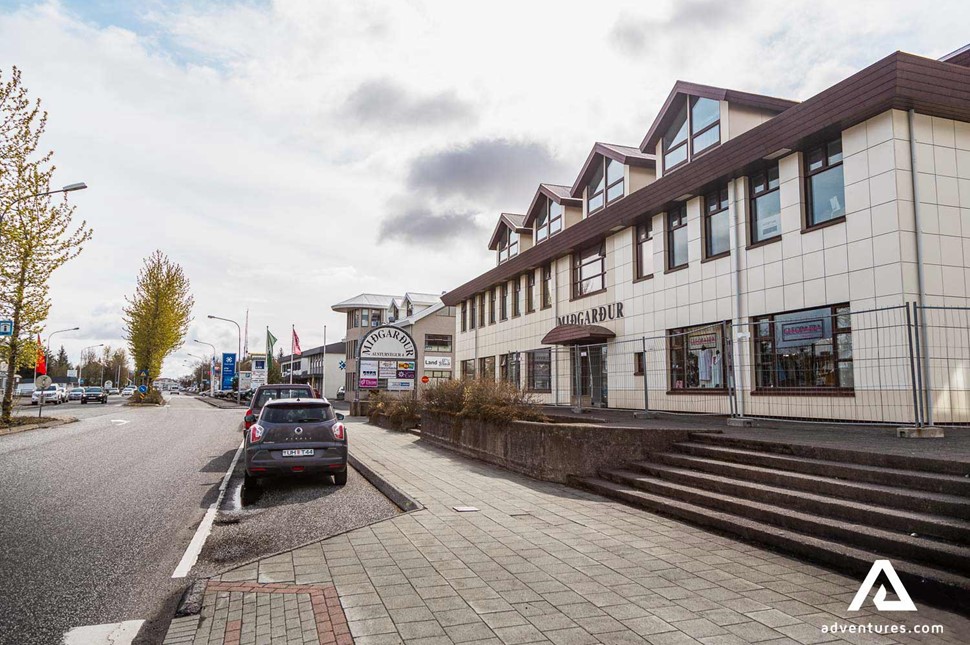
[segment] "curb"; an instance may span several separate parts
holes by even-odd
[[[422,505],[411,497],[393,485],[383,477],[376,472],[353,455],[348,452],[348,463],[353,467],[376,488],[389,499],[393,502],[404,512],[409,512],[422,509]]]
[[[10,435],[17,434],[28,431],[57,427],[68,424],[77,422],[79,419],[72,417],[66,418],[52,418],[52,422],[45,422],[37,424],[29,424],[23,427],[17,427],[6,430],[0,430],[0,437]]]

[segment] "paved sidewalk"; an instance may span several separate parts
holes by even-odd
[[[288,612],[283,630],[270,617],[269,638],[258,614],[261,593],[216,591],[226,585],[246,583],[335,588],[346,621],[355,643],[481,644],[558,643],[704,643],[708,644],[849,642],[854,643],[970,643],[970,620],[921,605],[917,614],[875,614],[871,603],[850,615],[846,609],[861,582],[748,544],[559,485],[534,481],[424,444],[416,436],[354,423],[350,428],[352,452],[389,481],[421,502],[426,508],[230,571],[212,583],[195,640],[166,642],[229,643],[228,625],[241,621],[244,642],[315,642],[298,609]],[[892,624],[885,616],[895,616],[900,625],[943,624],[943,636],[838,636],[821,632],[821,625],[860,623]],[[319,642],[336,642],[337,633],[318,631]],[[454,506],[478,507],[478,512],[456,513]],[[338,614],[330,616],[330,626],[341,624]]]

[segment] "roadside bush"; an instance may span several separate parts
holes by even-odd
[[[152,388],[150,389],[144,394],[136,390],[129,399],[129,403],[144,404],[149,404],[164,405],[164,398],[161,392]]]
[[[396,425],[404,426],[419,421],[421,409],[421,402],[409,394],[396,395],[385,392],[375,391],[369,395],[368,417],[372,423],[376,421],[379,415],[384,415]]]
[[[507,422],[515,420],[538,421],[546,420],[540,408],[531,395],[522,392],[509,383],[484,379],[442,381],[424,390],[424,407],[430,411],[457,414],[463,418],[497,422]]]
[[[422,389],[422,397],[425,408],[437,412],[456,414],[461,414],[464,407],[465,397],[466,381],[457,379],[453,380],[439,380],[434,384]]]

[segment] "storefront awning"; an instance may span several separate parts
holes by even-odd
[[[616,336],[614,332],[602,326],[594,325],[563,324],[557,326],[547,333],[541,341],[543,345],[564,345],[601,343]]]

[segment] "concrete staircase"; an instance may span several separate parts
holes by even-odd
[[[620,468],[603,470],[595,478],[572,478],[573,485],[652,511],[708,527],[815,561],[858,578],[861,582],[876,559],[889,559],[915,600],[968,612],[970,592],[970,477],[966,464],[919,457],[737,438],[716,434],[699,433],[647,461],[628,464]]]

